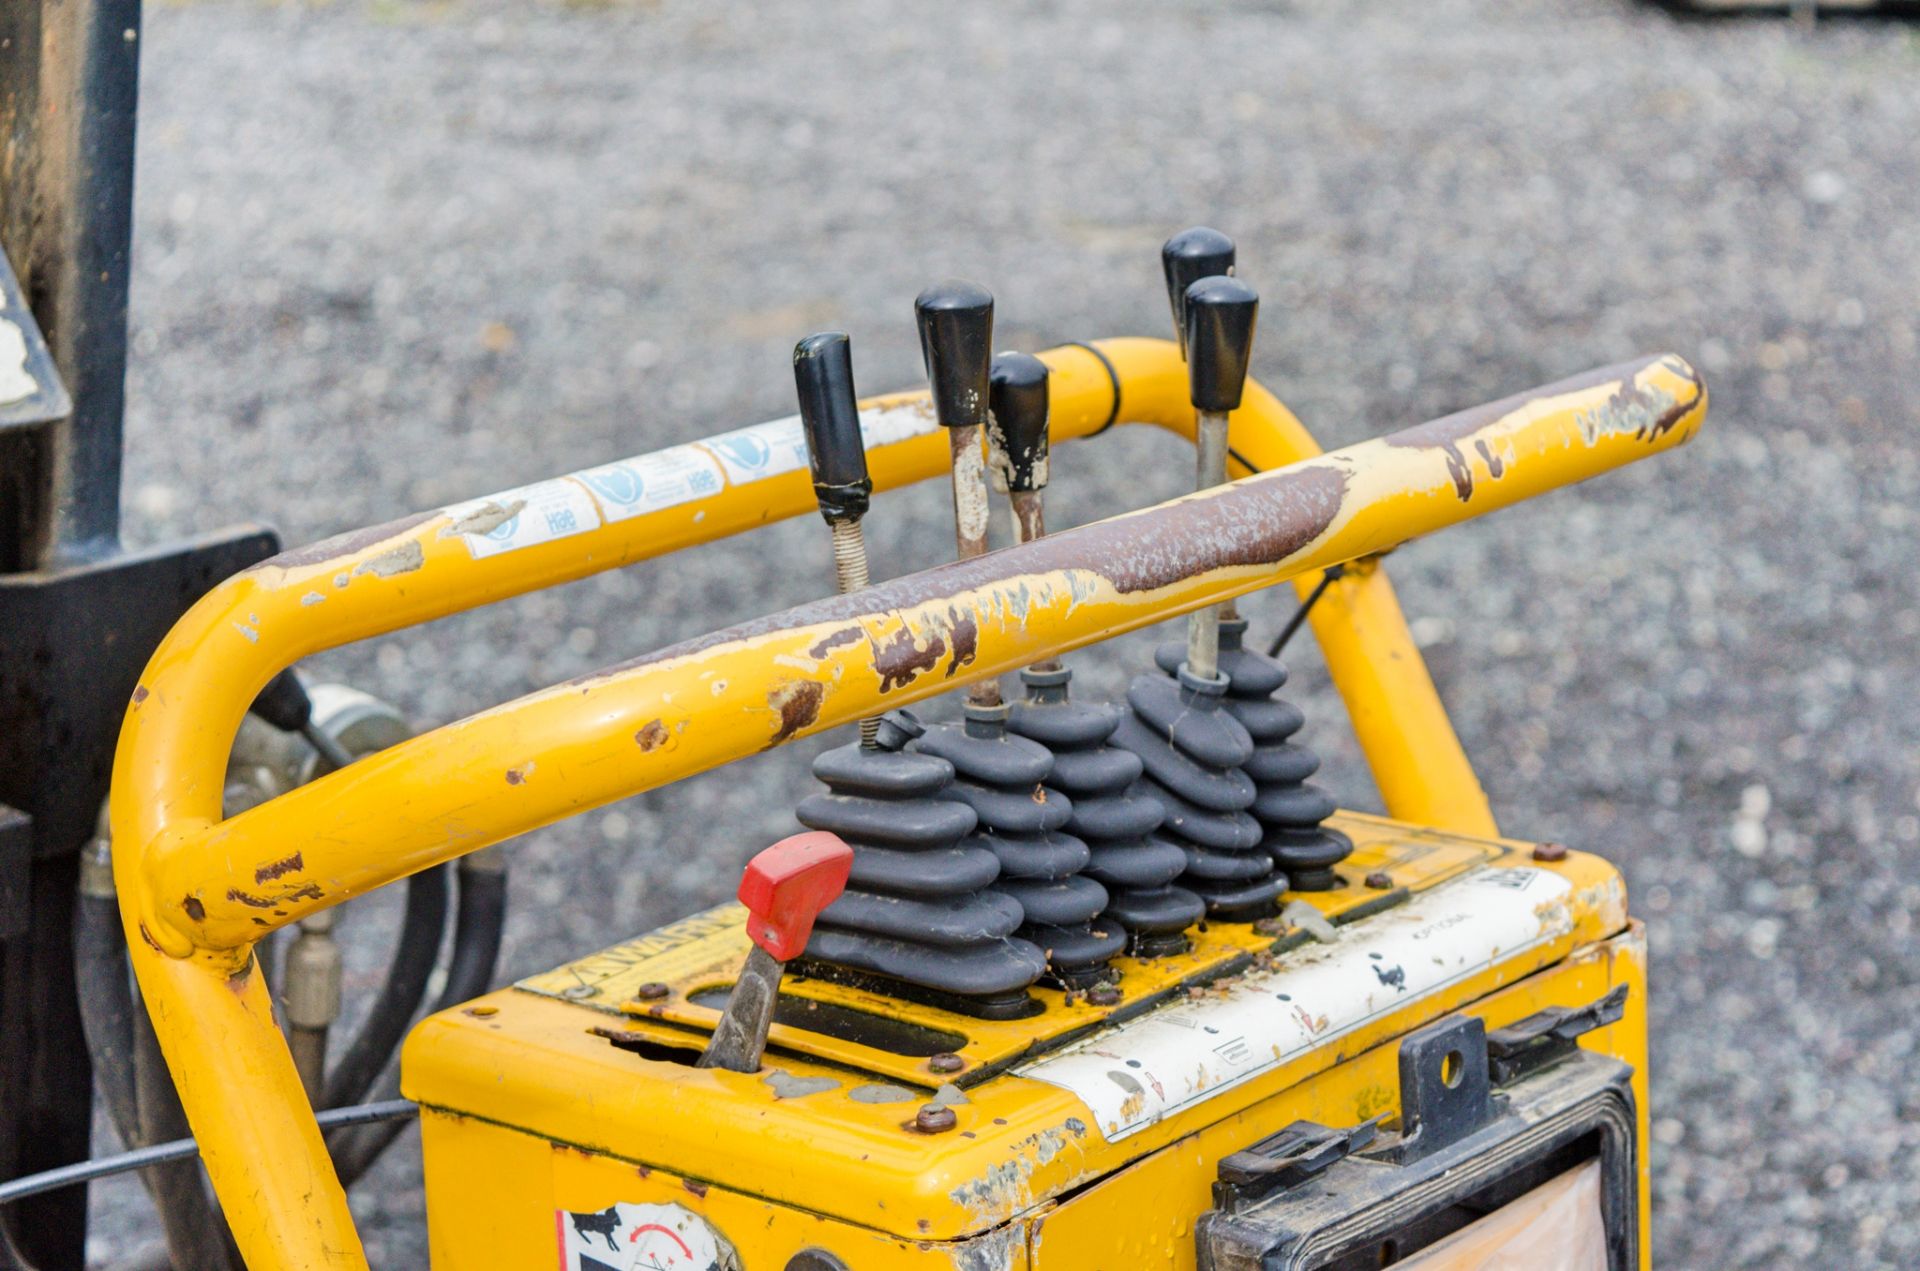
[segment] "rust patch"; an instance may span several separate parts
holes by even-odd
[[[160,945],[151,935],[144,922],[137,927],[144,942],[150,946],[154,951],[164,953]]]
[[[707,1184],[690,1179],[683,1179],[682,1184],[683,1188],[697,1198],[703,1198],[708,1194],[709,1188]]]
[[[303,853],[296,852],[290,856],[278,861],[272,862],[259,868],[255,872],[256,884],[263,884],[304,868]]]
[[[182,908],[190,919],[196,923],[205,921],[205,906],[197,896],[188,895],[182,899]]]
[[[409,516],[380,525],[352,531],[283,553],[253,568],[279,567],[285,569],[305,567],[350,557],[373,545],[399,536],[440,514],[435,511]]]
[[[960,668],[975,660],[978,638],[978,622],[970,610],[965,611],[949,608],[948,613],[951,623],[952,657],[947,666],[945,677],[951,679]]]
[[[523,784],[526,779],[525,772],[519,768],[509,768],[505,774],[505,779],[508,784],[517,786]]]
[[[228,900],[261,909],[272,909],[277,905],[293,901],[322,899],[324,893],[316,882],[310,882],[295,890],[272,899],[257,896],[237,888],[230,888],[226,894]]]
[[[1638,440],[1655,441],[1673,428],[1700,403],[1705,387],[1691,367],[1670,356],[1640,358],[1576,375],[1547,386],[1461,411],[1387,436],[1384,444],[1400,448],[1441,449],[1456,491],[1462,502],[1471,498],[1474,481],[1472,469],[1460,448],[1473,434],[1535,402],[1612,383],[1617,389],[1600,407],[1579,413],[1579,424],[1590,445],[1606,434],[1626,432]],[[1695,388],[1685,400],[1677,400],[1661,389],[1640,386],[1637,377],[1656,364],[1687,379]],[[1475,443],[1494,480],[1502,477],[1505,465],[1497,462],[1484,443]]]
[[[815,681],[795,680],[778,686],[769,694],[768,703],[779,713],[780,723],[769,743],[769,748],[781,744],[817,720],[825,694],[825,685]]]
[[[143,685],[138,685],[134,691],[131,700],[133,706],[137,707],[146,700],[149,695],[149,690]]]
[[[843,628],[819,640],[809,650],[809,656],[815,659],[822,659],[834,648],[855,643],[861,639],[863,634],[861,628],[856,625]]]
[[[924,647],[919,644],[910,627],[904,623],[883,642],[869,641],[872,651],[874,668],[881,677],[879,692],[885,693],[908,685],[919,674],[934,668],[947,649],[945,640],[936,635],[931,636]]]
[[[1503,478],[1505,468],[1503,459],[1495,454],[1484,439],[1475,441],[1475,448],[1487,466],[1490,476],[1496,480]]]
[[[643,752],[650,752],[666,744],[670,739],[670,734],[662,720],[656,718],[645,725],[635,733],[634,740]]]

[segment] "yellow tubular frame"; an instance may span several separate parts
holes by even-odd
[[[447,512],[427,514],[285,554],[226,581],[185,616],[152,658],[132,703],[116,759],[111,807],[116,877],[134,968],[226,1214],[251,1267],[364,1267],[364,1255],[252,959],[252,942],[305,914],[499,840],[770,746],[1262,587],[1382,552],[1405,540],[1681,443],[1704,418],[1705,390],[1687,364],[1672,356],[1631,363],[1322,457],[1285,407],[1254,384],[1233,422],[1233,449],[1263,476],[732,629],[445,726],[223,823],[219,818],[224,759],[245,707],[278,669],[320,651],[812,510],[807,473],[796,471],[570,537],[476,560]],[[1488,834],[1493,821],[1380,571],[1362,568],[1332,587],[1313,621],[1393,815]],[[1088,349],[1052,351],[1055,439],[1092,435],[1119,414],[1192,436],[1183,366],[1167,342],[1119,339]],[[945,439],[926,433],[872,450],[874,482],[884,489],[944,471]],[[895,395],[865,409],[909,409],[925,395]]]

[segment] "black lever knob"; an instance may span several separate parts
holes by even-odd
[[[800,415],[808,448],[813,483],[820,510],[829,524],[859,520],[868,510],[871,488],[852,373],[849,336],[839,332],[823,332],[806,337],[794,347],[793,365]]]
[[[1255,289],[1234,277],[1216,276],[1199,280],[1187,290],[1185,298],[1187,352],[1192,403],[1198,411],[1228,412],[1239,408],[1248,371],[1259,303]]]
[[[989,396],[992,421],[989,426],[990,446],[994,463],[1010,495],[1042,491],[1048,483],[1049,433],[1049,368],[1038,358],[1022,352],[1007,352],[992,359]]]
[[[1174,327],[1183,358],[1187,356],[1187,327],[1185,309],[1185,297],[1190,287],[1203,278],[1232,275],[1235,266],[1236,248],[1233,240],[1219,231],[1203,226],[1190,228],[1175,235],[1164,244],[1161,253]]]
[[[975,283],[950,279],[924,290],[915,301],[916,318],[937,421],[948,428],[982,425],[987,415],[994,301],[990,292]]]

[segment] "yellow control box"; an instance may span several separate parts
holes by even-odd
[[[1617,872],[1600,858],[1503,840],[1475,840],[1347,812],[1333,821],[1357,843],[1336,891],[1290,896],[1318,912],[1268,924],[1201,927],[1186,955],[1118,962],[1118,996],[1035,989],[1046,1009],[1022,1021],[985,1021],[836,984],[788,977],[761,1072],[744,1074],[693,1067],[749,946],[738,905],[720,906],[429,1019],[413,1032],[402,1059],[404,1093],[420,1102],[433,1264],[442,1271],[559,1267],[571,1271],[832,1271],[836,1268],[1075,1269],[1246,1265],[1209,1251],[1203,1216],[1236,1202],[1221,1165],[1301,1124],[1350,1136],[1357,1152],[1377,1125],[1388,1162],[1412,1155],[1401,1103],[1410,1035],[1450,1016],[1473,1016],[1503,1042],[1489,1053],[1525,1054],[1559,1017],[1550,1008],[1586,1008],[1614,993],[1614,1014],[1577,1036],[1578,1055],[1616,1059],[1623,1191],[1610,1200],[1611,1266],[1646,1266],[1644,942]],[[1494,1092],[1490,1109],[1528,1108],[1525,1095]],[[1283,1159],[1273,1175],[1326,1165]]]

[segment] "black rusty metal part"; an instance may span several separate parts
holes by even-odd
[[[1187,290],[1184,306],[1186,323],[1185,342],[1189,371],[1191,399],[1198,412],[1229,412],[1239,408],[1249,368],[1259,306],[1258,295],[1250,285],[1236,278],[1220,276],[1200,279]]]
[[[852,372],[849,337],[841,332],[824,332],[804,338],[794,348],[793,365],[801,422],[806,436],[814,490],[822,514],[829,524],[862,518],[868,509],[872,486],[867,465]]]
[[[1332,867],[1354,851],[1349,837],[1322,824],[1337,808],[1331,796],[1308,781],[1321,763],[1314,751],[1290,740],[1305,724],[1305,716],[1296,706],[1273,696],[1288,678],[1284,665],[1243,645],[1247,621],[1234,618],[1221,622],[1220,671],[1230,681],[1223,707],[1245,726],[1256,747],[1241,769],[1252,779],[1257,794],[1249,810],[1262,827],[1261,847],[1268,851],[1294,891],[1325,891],[1341,885]],[[1176,673],[1185,654],[1185,644],[1168,642],[1156,648],[1155,661],[1168,674]]]
[[[1148,673],[1135,678],[1128,690],[1129,713],[1112,736],[1115,743],[1139,756],[1146,772],[1141,788],[1163,806],[1164,826],[1151,837],[1178,846],[1187,860],[1180,886],[1204,899],[1209,917],[1221,921],[1254,921],[1271,915],[1288,880],[1275,872],[1271,856],[1261,849],[1262,827],[1249,811],[1258,796],[1255,784],[1242,768],[1255,753],[1255,740],[1226,705],[1229,679],[1199,680],[1180,662],[1173,676]]]
[[[846,746],[822,753],[812,768],[829,789],[802,800],[796,815],[807,828],[835,832],[855,850],[847,891],[821,913],[796,973],[836,979],[835,967],[939,994],[951,1008],[996,1017],[1029,1013],[1035,1006],[1024,990],[1045,971],[1045,957],[1037,947],[1013,936],[1024,918],[1018,902],[990,888],[1002,872],[999,857],[971,835],[979,819],[969,804],[944,797],[954,782],[954,766],[941,757],[904,748],[926,730],[906,711],[884,716],[875,747]]]
[[[1162,247],[1161,255],[1175,334],[1184,359],[1187,353],[1187,334],[1185,300],[1188,289],[1203,278],[1231,275],[1235,267],[1236,249],[1232,239],[1219,231],[1204,226],[1190,228],[1173,236]]]
[[[1186,868],[1186,854],[1177,844],[1156,835],[1166,816],[1163,805],[1140,786],[1144,764],[1133,752],[1108,744],[1126,713],[1120,706],[1069,701],[1070,669],[1048,672],[1022,671],[1028,690],[1026,699],[1014,705],[1009,725],[1014,732],[1044,744],[1054,753],[1054,768],[1048,782],[1071,798],[1072,814],[1066,828],[1087,843],[1091,856],[1085,875],[1106,888],[1109,900],[1102,918],[1128,933],[1128,952],[1134,957],[1154,957],[1183,952],[1190,946],[1184,930],[1202,918],[1206,908],[1198,895],[1172,884]]]
[[[920,752],[939,756],[953,765],[957,779],[941,796],[969,805],[978,816],[978,828],[969,841],[992,852],[1000,861],[1000,876],[993,889],[1018,903],[1024,919],[1016,934],[1044,951],[1050,979],[1074,989],[1096,983],[1107,976],[1107,963],[1125,947],[1125,933],[1115,924],[1097,921],[1109,900],[1102,885],[1082,873],[1091,859],[1088,844],[1064,830],[1074,813],[1069,797],[1045,784],[1056,764],[1053,752],[1039,741],[1008,731],[1009,707],[983,708],[967,705],[965,722],[932,729],[915,744]]]
[[[924,290],[916,299],[915,309],[925,368],[930,380],[935,415],[940,425],[950,428],[984,425],[987,416],[994,305],[992,294],[976,283],[949,279]]]

